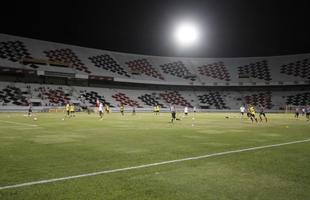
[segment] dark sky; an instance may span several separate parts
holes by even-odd
[[[0,32],[39,39],[102,49],[125,52],[166,56],[216,57],[261,56],[278,55],[310,52],[310,31],[309,25],[310,1],[303,0],[295,1],[249,0],[199,0],[184,1],[180,0],[162,1],[136,1],[132,0],[120,1],[88,0],[90,1],[68,0],[58,1],[54,0],[46,1],[18,1],[12,0],[1,6],[1,21]],[[199,47],[185,51],[177,51],[175,46],[171,41],[171,26],[174,21],[188,16],[198,21],[205,33]]]

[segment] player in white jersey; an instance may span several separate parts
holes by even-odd
[[[98,109],[100,118],[102,119],[103,113],[103,104],[101,103],[99,103],[99,108]]]
[[[246,108],[242,105],[240,108],[240,112],[243,118],[243,116],[246,110]]]
[[[184,113],[186,117],[188,114],[188,108],[187,105],[184,109]]]

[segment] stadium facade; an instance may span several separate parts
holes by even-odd
[[[195,107],[201,110],[237,110],[243,104],[260,104],[270,110],[277,111],[282,111],[290,107],[310,105],[310,54],[286,55],[282,56],[262,57],[216,58],[198,58],[164,57],[123,53],[88,48],[38,40],[3,34],[0,34],[0,111],[24,110],[31,101],[36,111],[48,108],[61,107],[69,102],[82,106],[94,106],[97,99],[115,109],[122,104],[126,107],[135,107],[139,110],[149,110],[155,105],[159,105],[164,109],[173,104],[181,109],[186,106],[191,108]]]

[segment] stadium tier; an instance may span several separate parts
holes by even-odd
[[[58,73],[69,74],[76,78],[103,77],[110,77],[115,81],[175,85],[195,85],[199,86],[210,85],[210,86],[217,85],[280,85],[303,84],[309,84],[310,75],[309,64],[310,54],[306,54],[266,57],[226,58],[179,58],[140,55],[134,54],[130,54],[93,49],[56,43],[14,36],[10,35],[0,34],[0,60],[1,70],[15,70],[19,69],[26,70],[32,70],[36,73],[41,75]]]
[[[27,106],[31,101],[34,105],[49,106],[62,106],[69,102],[73,102],[82,105],[95,106],[97,100],[112,107],[117,107],[122,104],[127,107],[148,108],[158,105],[163,108],[167,108],[171,105],[175,105],[181,108],[186,106],[191,108],[195,107],[205,109],[237,109],[243,104],[263,105],[266,109],[282,110],[286,105],[304,105],[309,104],[310,54],[305,54],[265,57],[221,58],[195,58],[165,57],[131,54],[93,49],[8,35],[0,33],[0,100],[1,106]],[[289,86],[296,88],[288,90]],[[133,87],[128,87],[133,84],[137,84]]]
[[[118,108],[120,106],[151,109],[153,106],[158,105],[162,108],[169,108],[170,105],[174,105],[180,109],[187,107],[192,108],[194,107],[202,109],[229,109],[236,110],[242,105],[249,104],[257,106],[262,104],[266,109],[279,110],[284,110],[286,105],[299,106],[304,106],[310,103],[309,99],[310,93],[302,90],[298,91],[270,91],[248,90],[244,91],[224,90],[219,89],[210,91],[193,91],[189,90],[181,91],[170,90],[136,89],[117,89],[93,87],[69,86],[44,84],[22,83],[0,82],[0,109],[6,106],[27,106],[30,101],[33,105],[50,107],[57,106],[64,106],[67,102],[72,102],[81,106],[95,106],[97,100],[112,107]]]

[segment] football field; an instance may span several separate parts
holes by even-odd
[[[75,117],[65,119],[63,113],[36,113],[36,120],[21,113],[0,113],[0,199],[25,199],[29,200],[40,199],[90,199],[94,200],[153,199],[164,200],[223,199],[250,200],[248,199],[299,200],[310,199],[310,124],[302,115],[297,121],[292,114],[267,114],[268,123],[253,123],[245,117],[241,118],[240,113],[197,113],[184,117],[179,113],[180,120],[170,123],[170,113],[162,113],[156,117],[153,113],[137,113],[134,117],[130,112],[122,116],[118,113],[105,114],[102,120],[95,114],[77,113]]]

